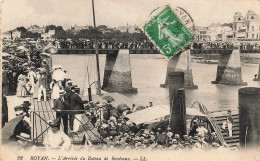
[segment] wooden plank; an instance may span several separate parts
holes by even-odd
[[[52,113],[51,109],[52,111],[50,104],[51,104],[50,101],[52,100],[44,101],[38,101],[34,99],[32,102],[33,102],[33,110],[35,113],[34,115],[34,119],[31,119],[33,127],[33,131],[32,133],[34,134],[32,138],[35,139],[42,133],[43,133],[43,135],[39,137],[36,141],[37,142],[42,143],[46,134],[47,134],[48,130],[45,129],[48,129],[49,125],[47,124],[48,120],[53,120],[55,119],[54,110]],[[37,114],[39,115],[36,115]]]

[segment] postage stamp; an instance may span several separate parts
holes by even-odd
[[[176,15],[172,10],[170,6],[168,4],[163,10],[156,15],[142,27],[146,35],[154,42],[161,52],[163,54],[170,58],[175,54],[182,50],[194,37],[192,33],[189,30]]]

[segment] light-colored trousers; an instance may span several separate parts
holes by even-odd
[[[82,122],[82,118],[81,115],[83,114],[74,114],[74,118],[75,116],[74,120],[74,124],[73,131],[76,132],[78,131],[81,124],[80,122],[81,120]],[[80,121],[79,121],[79,120],[80,120]]]
[[[40,102],[41,99],[41,95],[43,94],[41,94],[43,91],[44,101],[46,101],[46,88],[44,88],[41,84],[38,90],[38,99]]]
[[[232,123],[228,121],[224,121],[222,127],[222,129],[225,129],[226,125],[228,126],[229,134],[230,137],[232,137]]]

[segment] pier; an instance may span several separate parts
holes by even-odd
[[[230,53],[234,50],[232,49],[191,49],[190,52],[192,54],[211,54],[226,53]],[[58,49],[57,53],[55,54],[95,54],[95,49]],[[162,54],[156,49],[129,49],[129,53],[132,54]],[[105,54],[114,53],[118,52],[119,49],[99,49],[99,54]],[[240,53],[260,53],[260,50],[254,50],[240,49]]]

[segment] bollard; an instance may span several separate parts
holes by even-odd
[[[260,143],[260,88],[250,87],[245,87],[247,88],[242,88],[238,90],[239,96],[239,126],[240,144],[241,148],[254,148],[259,147]]]
[[[186,111],[185,102],[184,77],[184,72],[170,72],[172,73],[168,73],[169,94],[170,102],[170,112],[171,116],[170,121],[170,126],[174,134],[179,134],[181,137],[186,134]]]
[[[93,101],[92,100],[91,88],[88,88],[88,93],[89,101]]]
[[[253,81],[260,81],[260,63],[259,66],[257,78],[254,78]]]

